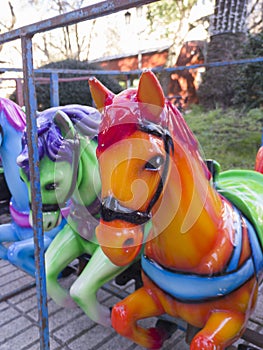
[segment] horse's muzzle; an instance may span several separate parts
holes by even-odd
[[[101,212],[101,216],[104,221],[109,222],[116,220],[121,220],[136,225],[142,225],[149,221],[151,218],[150,214],[146,212],[136,211],[134,211],[128,208],[121,205],[118,201],[118,200],[111,196],[108,196],[102,200]]]
[[[99,224],[96,229],[96,235],[99,243],[102,249],[105,254],[112,262],[114,264],[118,266],[125,266],[131,263],[138,255],[141,249],[143,241],[143,227],[139,225],[134,225],[130,223],[120,220],[116,220],[111,222],[107,222],[101,219]]]

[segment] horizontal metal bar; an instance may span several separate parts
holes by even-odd
[[[36,74],[49,74],[53,73],[62,74],[88,75],[90,76],[95,75],[137,75],[142,73],[145,69],[139,70],[124,71],[114,70],[98,70],[60,69],[53,69],[35,69],[34,72]],[[236,60],[228,61],[221,61],[208,63],[191,65],[183,66],[179,66],[166,68],[162,67],[158,68],[150,68],[154,72],[160,72],[164,71],[171,72],[200,68],[204,67],[206,68],[213,67],[217,67],[231,65],[246,64],[263,62],[263,57],[255,57],[257,58],[252,58]],[[0,67],[0,73],[9,72],[20,72],[23,70],[19,68],[10,68]],[[3,79],[5,78],[0,78],[0,80]]]
[[[84,21],[112,14],[116,12],[158,1],[160,0],[109,0],[98,3],[76,10],[41,21],[7,32],[0,35],[0,44],[21,38],[23,36],[33,36],[34,34],[43,32],[55,29],[61,27],[70,25]]]

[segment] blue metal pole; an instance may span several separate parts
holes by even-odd
[[[53,72],[53,73],[50,74],[50,101],[51,107],[54,107],[59,106],[59,79],[58,74]]]
[[[25,35],[21,37],[23,63],[24,85],[25,102],[28,139],[28,147],[30,171],[30,178],[32,202],[33,225],[35,252],[36,276],[36,285],[38,306],[38,310],[40,333],[40,350],[49,350],[49,340],[48,317],[46,283],[45,273],[44,252],[43,227],[42,218],[42,203],[40,187],[39,166],[38,141],[36,119],[36,97],[34,81],[33,59],[32,48],[32,36]]]

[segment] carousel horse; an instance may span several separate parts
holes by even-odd
[[[46,230],[55,226],[61,209],[67,201],[71,199],[70,211],[66,224],[51,243],[45,254],[47,290],[50,297],[59,305],[70,308],[79,305],[91,320],[105,326],[111,326],[110,309],[98,302],[96,294],[100,287],[118,275],[128,267],[119,267],[109,261],[98,244],[95,235],[95,228],[99,221],[101,204],[100,199],[101,184],[96,154],[97,142],[96,137],[100,120],[100,114],[97,109],[89,107],[88,113],[80,113],[72,108],[66,113],[59,111],[53,114],[53,119],[45,118],[45,112],[37,121],[39,156],[40,186],[43,206],[43,225]],[[84,254],[91,256],[87,264],[68,290],[62,287],[58,278],[61,271],[75,259]],[[26,143],[26,137],[23,137],[23,149],[17,160],[21,168],[21,176],[29,188],[28,153]],[[47,209],[49,216],[44,216]]]
[[[26,126],[26,117],[23,111],[17,104],[10,100],[5,98],[0,98],[0,155],[5,178],[8,188],[11,194],[11,200],[9,204],[9,209],[12,222],[0,225],[0,259],[6,260],[20,268],[29,274],[35,276],[34,250],[33,231],[29,221],[28,191],[25,185],[20,178],[19,168],[16,163],[16,159],[21,150],[21,140],[22,134]],[[59,227],[45,235],[45,247],[47,247],[59,229]]]
[[[263,174],[252,170],[230,170],[225,172],[215,171],[213,177],[201,155],[197,141],[179,111],[166,100],[158,80],[151,71],[145,71],[140,78],[138,89],[129,89],[115,95],[94,78],[89,82],[94,101],[103,114],[99,132],[97,153],[100,169],[102,186],[101,193],[102,206],[100,222],[96,229],[96,236],[104,252],[114,264],[122,266],[131,262],[140,250],[143,241],[142,226],[151,218],[152,228],[147,238],[141,259],[143,286],[115,305],[112,310],[111,318],[114,329],[123,336],[146,348],[159,350],[167,337],[166,329],[159,327],[145,328],[137,322],[142,319],[168,314],[182,319],[199,330],[192,340],[190,350],[224,350],[240,337],[256,304],[259,283],[262,279],[263,257],[262,253],[263,231]]]
[[[262,141],[261,146],[258,152],[256,157],[255,170],[263,174],[263,134],[262,136]]]

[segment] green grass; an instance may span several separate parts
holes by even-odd
[[[192,110],[184,115],[188,125],[198,139],[203,158],[211,158],[220,163],[222,170],[237,168],[246,169],[254,169],[256,155],[261,143],[261,139],[263,124],[263,109],[253,109],[247,112],[243,112],[232,109],[224,110],[218,109],[208,112],[204,112],[200,106],[193,106]]]

